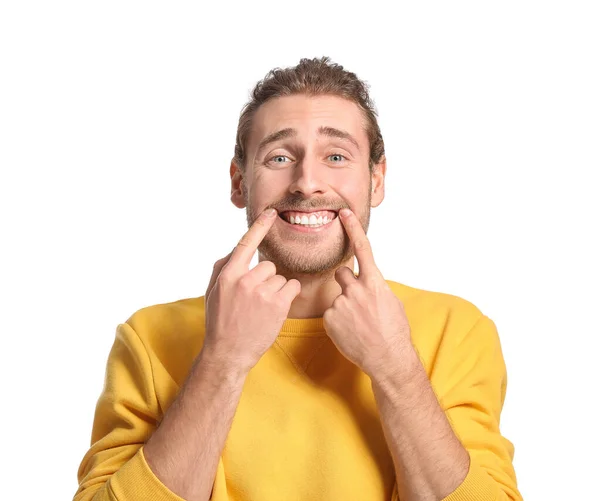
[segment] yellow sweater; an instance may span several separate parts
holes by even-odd
[[[330,501],[399,501],[394,466],[383,433],[369,377],[339,353],[324,331],[322,318],[287,319],[275,343],[249,373],[219,462],[211,501],[288,501],[293,500]],[[154,475],[144,458],[144,444],[179,391],[204,340],[204,296],[142,308],[117,327],[115,340],[108,357],[104,387],[97,403],[90,446],[78,470],[79,487],[73,501],[182,501]],[[388,280],[388,284],[404,305],[412,332],[412,339],[440,403],[453,428],[470,455],[472,464],[464,482],[443,501],[521,500],[513,467],[514,445],[500,433],[499,422],[506,391],[506,370],[496,325],[473,304],[456,296],[418,289]]]

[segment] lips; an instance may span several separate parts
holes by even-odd
[[[278,209],[279,218],[283,221],[282,233],[291,237],[294,233],[298,236],[304,234],[311,234],[315,237],[321,234],[321,238],[333,228],[339,227],[339,223],[337,221],[339,208],[321,207],[316,206],[303,210]]]
[[[317,218],[326,216],[330,220],[334,220],[337,216],[337,211],[326,209],[321,210],[307,211],[283,211],[279,212],[279,216],[284,220],[289,221],[290,216],[299,217],[301,218],[303,216],[309,217],[313,215]]]

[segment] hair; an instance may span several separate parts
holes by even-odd
[[[323,57],[310,59],[304,58],[294,67],[273,69],[260,81],[256,85],[250,95],[250,99],[243,108],[239,120],[236,138],[234,161],[243,174],[245,172],[247,139],[251,130],[253,117],[261,105],[274,98],[301,94],[309,96],[330,95],[341,97],[357,104],[361,110],[366,123],[366,132],[368,137],[370,150],[369,159],[369,171],[372,172],[373,165],[380,162],[385,153],[383,140],[377,120],[377,111],[374,103],[368,93],[369,86],[366,82],[359,80],[356,74],[343,69],[341,65],[331,62],[329,57]]]

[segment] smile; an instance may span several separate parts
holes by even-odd
[[[326,210],[324,211],[308,212],[286,211],[278,214],[280,219],[284,222],[286,227],[292,230],[305,233],[314,233],[322,231],[327,228],[331,227],[332,222],[337,218],[337,213],[334,211]]]

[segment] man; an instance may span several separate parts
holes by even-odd
[[[232,203],[246,210],[249,229],[230,254],[217,261],[204,296],[141,309],[119,327],[108,359],[105,385],[97,405],[91,445],[78,470],[79,487],[74,500],[164,501],[285,500],[521,500],[513,467],[514,445],[500,434],[499,422],[506,391],[506,370],[495,324],[471,303],[455,296],[421,290],[385,279],[377,267],[367,235],[371,208],[383,202],[386,165],[383,142],[366,85],[340,66],[325,58],[301,61],[295,68],[273,70],[257,85],[240,118],[234,159],[231,164]],[[258,249],[260,263],[249,271],[250,261]]]

